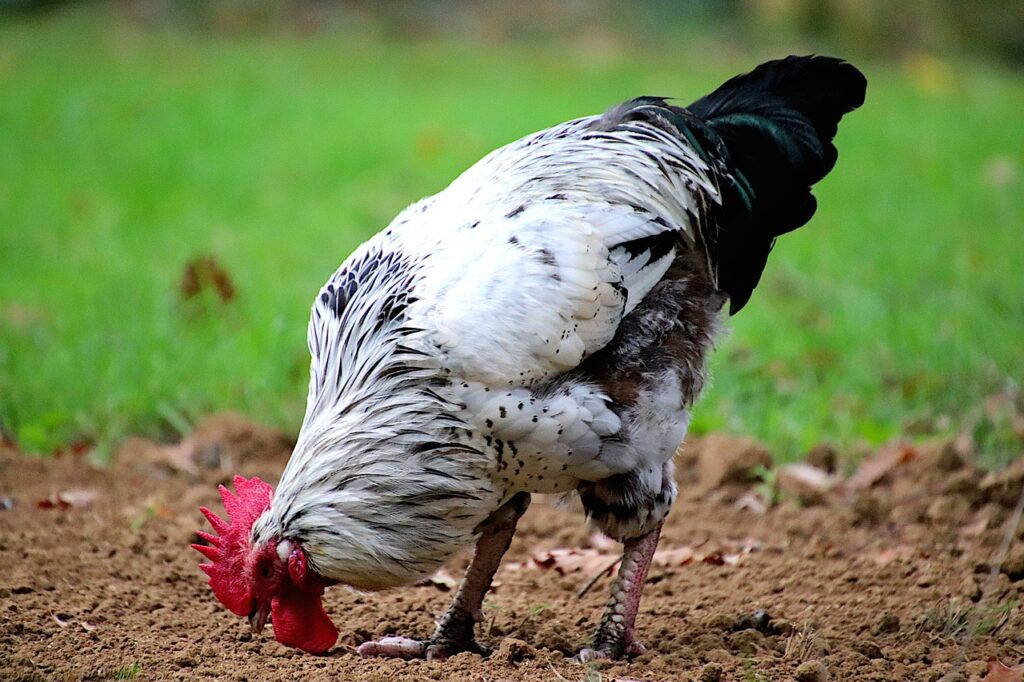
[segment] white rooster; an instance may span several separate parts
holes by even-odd
[[[346,260],[315,300],[308,331],[312,360],[307,412],[295,448],[275,494],[263,481],[236,478],[237,497],[222,488],[230,523],[203,509],[219,535],[201,532],[211,588],[225,605],[260,630],[270,616],[278,641],[318,654],[331,648],[338,634],[320,603],[324,587],[340,583],[365,591],[409,584],[429,575],[462,548],[476,542],[475,555],[453,603],[429,639],[387,638],[358,647],[362,655],[438,658],[464,651],[484,651],[473,638],[482,600],[532,493],[576,494],[598,529],[624,543],[623,561],[595,639],[580,658],[621,657],[641,652],[634,625],[642,588],[665,517],[676,495],[672,458],[686,434],[691,408],[706,380],[706,360],[724,303],[741,309],[756,286],[775,238],[808,222],[817,207],[809,189],[832,168],[838,155],[832,143],[840,117],[862,104],[867,81],[855,67],[834,58],[792,57],[760,65],[684,109],[649,96],[528,136],[488,155],[439,194],[414,204]]]

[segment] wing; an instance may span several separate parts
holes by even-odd
[[[457,179],[447,190],[405,211],[384,234],[421,265],[408,311],[410,326],[428,330],[442,364],[456,376],[500,386],[529,386],[571,369],[610,341],[622,320],[665,274],[678,249],[698,243],[698,224],[717,192],[704,162],[691,149],[659,127],[637,120],[610,126],[605,117],[580,119],[534,135],[494,152]]]

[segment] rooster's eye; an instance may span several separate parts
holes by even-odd
[[[269,562],[261,562],[258,568],[260,575],[265,578],[269,578],[272,570]]]

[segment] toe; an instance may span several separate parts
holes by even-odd
[[[646,647],[638,641],[634,640],[627,645],[626,650],[626,655],[630,657],[637,657],[646,653]]]
[[[574,660],[580,663],[585,663],[598,660],[605,660],[610,658],[610,655],[605,650],[586,648],[581,650],[580,650]]]
[[[357,648],[357,653],[363,657],[387,657],[411,659],[424,657],[427,652],[427,642],[403,637],[386,637],[376,641],[365,642]]]

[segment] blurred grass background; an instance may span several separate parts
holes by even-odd
[[[234,409],[294,432],[302,419],[308,363],[304,337],[309,304],[319,287],[352,249],[414,200],[436,191],[489,150],[537,129],[643,94],[674,95],[686,103],[759,62],[794,52],[838,53],[857,63],[869,77],[868,101],[840,128],[840,164],[817,189],[820,211],[809,226],[780,240],[752,303],[735,318],[714,359],[714,383],[697,409],[694,431],[728,430],[764,439],[784,461],[825,440],[848,450],[896,436],[975,429],[992,464],[1020,452],[1012,427],[982,405],[994,393],[1020,400],[1017,384],[1024,372],[1024,29],[1022,3],[914,2],[641,2],[407,3],[214,1],[204,2],[29,3],[7,0],[0,14],[0,434],[30,452],[50,452],[77,440],[96,443],[102,451],[128,432],[172,437],[211,410]],[[227,301],[206,281],[230,285]]]

